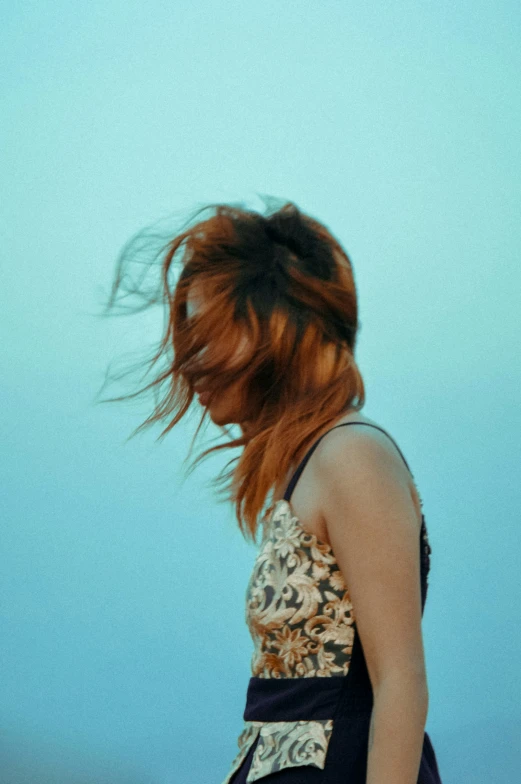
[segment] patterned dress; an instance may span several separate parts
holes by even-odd
[[[264,516],[262,539],[246,592],[246,620],[254,645],[243,727],[238,739],[239,750],[222,784],[248,784],[259,780],[268,784],[366,784],[369,727],[373,701],[372,689],[349,593],[331,546],[305,530],[293,512],[289,499],[302,470],[325,432],[313,445],[299,465],[282,499],[276,502]],[[441,784],[435,752],[426,731],[417,784]],[[431,552],[423,513],[418,553],[420,557],[422,614],[426,600]],[[386,432],[377,426],[361,422],[349,422],[342,425],[365,424]]]

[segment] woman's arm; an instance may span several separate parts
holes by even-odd
[[[381,683],[375,693],[369,735],[366,784],[416,784],[419,772],[428,707],[428,697],[424,680],[398,676]]]
[[[421,625],[420,542],[420,522],[410,490],[410,477],[403,462],[392,446],[368,429],[351,427],[330,432],[317,448],[316,469],[320,496],[319,504],[333,550],[348,589],[373,691],[373,706],[369,739],[367,784],[417,784],[428,705],[428,693]]]

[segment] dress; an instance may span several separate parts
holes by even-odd
[[[325,432],[311,447],[297,468],[283,497],[270,508],[263,519],[263,535],[246,592],[246,619],[254,644],[242,731],[238,739],[239,750],[222,784],[247,784],[258,781],[268,784],[366,784],[369,729],[373,699],[371,684],[347,587],[330,545],[303,529],[290,504],[291,494],[302,471]],[[417,784],[441,784],[435,752],[426,731]],[[419,546],[420,549],[422,616],[427,593],[431,551],[423,511]],[[348,422],[334,427],[359,424],[375,427],[390,437],[383,428],[363,422]]]

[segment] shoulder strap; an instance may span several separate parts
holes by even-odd
[[[283,496],[284,499],[289,502],[295,486],[305,466],[316,448],[322,439],[326,435],[334,429],[344,426],[356,424],[360,424],[376,428],[389,437],[396,447],[409,471],[411,470],[402,452],[392,437],[382,428],[376,425],[364,422],[348,422],[336,426],[327,431],[313,444],[299,464],[292,477]]]

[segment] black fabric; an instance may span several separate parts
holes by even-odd
[[[269,721],[287,721],[331,719],[334,715],[342,687],[342,678],[338,677],[265,678],[252,677],[249,682],[244,720]]]

